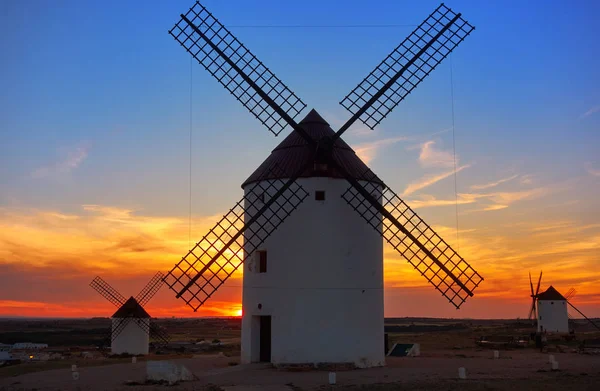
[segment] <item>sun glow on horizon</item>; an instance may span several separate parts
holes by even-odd
[[[141,289],[155,270],[168,270],[187,249],[188,243],[180,237],[187,237],[187,220],[181,217],[144,215],[117,208],[95,206],[92,214],[88,205],[80,212],[67,215],[61,211],[11,208],[0,208],[0,275],[6,283],[0,305],[0,316],[67,317],[110,316],[115,309],[87,285],[96,274],[114,282],[116,289]],[[576,302],[588,316],[598,316],[597,305],[600,301],[600,293],[597,288],[600,273],[594,266],[598,259],[594,250],[600,247],[600,226],[566,219],[553,221],[541,219],[503,225],[501,221],[495,222],[494,229],[480,226],[478,221],[469,223],[465,214],[465,227],[460,232],[460,252],[486,279],[461,311],[461,316],[485,318],[519,316],[527,312],[528,284],[527,274],[522,272],[524,262],[532,269],[544,269],[544,282],[565,291],[572,286],[578,290]],[[386,316],[453,316],[439,296],[394,249],[386,245],[384,249]],[[192,317],[215,316],[241,317],[243,313],[241,302],[242,273],[239,268],[210,300],[195,313],[166,290],[161,290],[149,305],[149,314],[158,317]],[[206,231],[218,220],[214,215],[194,218],[195,235],[202,236],[201,231]],[[433,225],[436,231],[453,245],[454,229],[438,223]],[[47,292],[64,292],[66,284],[73,297]],[[428,306],[411,307],[410,302],[428,302]],[[18,288],[26,283],[32,288],[26,292]],[[569,257],[568,262],[563,261],[565,254]]]

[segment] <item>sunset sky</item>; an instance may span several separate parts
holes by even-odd
[[[87,285],[98,274],[126,296],[137,294],[157,270],[167,271],[189,250],[190,110],[192,125],[192,184],[191,241],[196,242],[242,195],[241,184],[290,130],[275,138],[166,33],[194,1],[10,1],[0,1],[0,308],[0,316],[110,316],[115,309]],[[389,247],[385,248],[385,315],[390,316],[501,318],[527,316],[530,303],[528,271],[536,276],[543,270],[542,290],[551,284],[561,292],[577,289],[572,302],[589,316],[600,316],[600,54],[598,49],[600,2],[588,1],[455,1],[445,2],[477,28],[374,132],[358,124],[343,136],[365,162],[474,266],[486,280],[458,312]],[[314,107],[336,129],[349,117],[338,102],[440,3],[436,1],[369,1],[306,0],[301,2],[204,0],[203,4],[308,105],[301,117]],[[146,307],[153,317],[235,315],[241,308],[241,274],[234,275],[197,314],[165,288]],[[451,72],[453,76],[458,194],[455,198],[452,119]]]

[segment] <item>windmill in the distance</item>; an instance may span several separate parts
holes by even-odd
[[[577,312],[594,326],[600,329],[597,325],[572,304],[570,300],[574,297],[576,290],[572,287],[564,297],[556,288],[551,285],[544,292],[539,293],[542,277],[542,272],[540,272],[537,287],[534,294],[531,272],[529,274],[532,304],[529,314],[529,320],[536,319],[537,332],[565,333],[569,333],[569,319],[572,318],[567,310],[569,306]]]
[[[244,196],[205,237],[192,248],[165,278],[167,285],[195,311],[244,263],[242,342],[242,362],[269,361],[275,364],[322,363],[349,363],[361,367],[384,365],[383,260],[383,238],[453,305],[458,309],[484,279],[364,164],[340,136],[359,119],[373,130],[474,28],[459,15],[442,4],[372,71],[341,103],[352,116],[336,133],[314,109],[298,124],[294,119],[307,106],[300,99],[201,5],[197,2],[169,32],[191,55],[276,136],[286,128],[293,130],[243,184]]]
[[[126,353],[133,355],[144,355],[149,353],[150,336],[161,344],[169,343],[169,336],[161,329],[151,322],[151,316],[143,308],[162,286],[164,274],[158,271],[134,299],[133,295],[128,300],[100,277],[95,277],[89,285],[119,309],[112,315],[111,332],[111,354],[118,354]]]

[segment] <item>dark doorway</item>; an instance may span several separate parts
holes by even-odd
[[[271,362],[271,316],[260,316],[260,339],[259,356],[260,362]]]

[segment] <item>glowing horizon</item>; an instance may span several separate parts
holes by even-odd
[[[0,260],[11,256],[34,261],[0,263],[0,273],[5,276],[16,275],[8,283],[15,293],[9,300],[0,300],[0,316],[61,317],[79,317],[110,316],[115,309],[87,284],[98,274],[127,297],[136,294],[157,270],[168,271],[179,257],[187,251],[186,233],[188,222],[184,217],[155,217],[142,215],[129,209],[94,205],[82,205],[80,213],[67,214],[56,211],[0,208],[0,239],[5,245],[0,251]],[[460,253],[487,278],[460,311],[456,311],[388,245],[384,246],[386,313],[387,317],[408,316],[494,318],[525,317],[530,302],[528,272],[522,265],[534,265],[533,261],[542,258],[559,258],[568,253],[572,260],[561,268],[545,269],[541,290],[552,285],[564,293],[571,287],[578,289],[574,301],[589,316],[600,315],[595,307],[600,303],[600,295],[594,283],[599,273],[588,270],[595,259],[594,250],[600,242],[599,225],[579,225],[563,220],[538,224],[524,222],[510,228],[514,235],[499,235],[507,227],[497,227],[495,232],[465,227],[460,233]],[[238,316],[241,310],[242,273],[239,269],[196,314],[180,300],[174,298],[174,293],[163,287],[157,296],[146,307],[154,317]],[[46,280],[51,275],[50,285],[55,289],[60,285],[73,287],[73,296],[86,297],[85,304],[73,299],[60,302],[42,300],[44,285],[37,291],[36,279]],[[193,218],[192,225],[194,233],[208,230],[220,216]],[[452,228],[434,224],[433,228],[452,245],[455,232]],[[27,294],[31,299],[19,300],[18,287],[23,285],[23,277],[33,283]],[[420,306],[406,306],[401,302],[415,295],[421,299]],[[511,310],[487,307],[498,300],[516,308]],[[522,232],[537,238],[538,243],[526,243],[519,237]],[[563,270],[571,269],[575,265],[587,272],[563,274]],[[581,236],[575,241],[564,240],[566,231]],[[92,263],[78,263],[82,257],[93,259]],[[428,310],[423,312],[421,303],[427,303]]]

